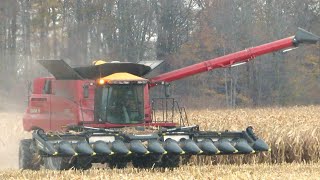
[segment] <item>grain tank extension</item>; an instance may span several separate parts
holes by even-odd
[[[42,77],[34,79],[33,88],[26,111],[23,118],[23,126],[25,130],[32,132],[32,138],[21,140],[19,151],[19,168],[24,169],[30,169],[37,170],[42,166],[46,168],[59,170],[72,168],[81,169],[88,169],[95,163],[107,164],[110,168],[125,168],[130,161],[134,167],[142,168],[161,167],[178,167],[182,158],[185,160],[193,156],[207,155],[212,156],[229,154],[229,155],[257,153],[270,150],[268,145],[254,133],[252,126],[240,131],[202,131],[198,125],[189,125],[185,109],[179,105],[177,101],[166,93],[164,97],[150,99],[149,92],[155,86],[162,85],[166,87],[170,82],[215,69],[227,67],[252,60],[256,57],[265,54],[298,46],[302,43],[314,44],[319,41],[319,37],[300,28],[294,36],[290,37],[237,52],[169,72],[147,79],[146,75],[158,66],[163,61],[141,61],[137,63],[119,62],[109,62],[97,61],[95,65],[82,67],[71,67],[62,60],[39,60],[39,63],[51,73],[54,77]]]

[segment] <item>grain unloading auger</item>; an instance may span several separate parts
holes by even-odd
[[[23,169],[39,169],[41,165],[50,169],[62,169],[75,168],[86,169],[91,167],[92,163],[108,163],[110,167],[122,168],[126,166],[128,162],[132,162],[133,166],[141,168],[156,167],[175,167],[179,165],[181,157],[185,158],[195,155],[251,154],[269,150],[268,145],[254,134],[252,126],[242,131],[201,131],[197,125],[189,126],[184,109],[179,106],[177,102],[166,93],[165,98],[153,98],[150,105],[149,90],[154,86],[164,84],[199,73],[223,67],[227,67],[252,60],[255,57],[272,52],[297,46],[301,43],[315,43],[319,42],[319,37],[299,28],[295,36],[258,46],[186,67],[148,79],[142,78],[159,65],[162,61],[141,61],[137,63],[124,63],[116,62],[106,63],[98,60],[94,66],[72,68],[62,60],[42,60],[38,61],[55,77],[46,77],[34,79],[33,91],[29,101],[29,105],[23,118],[24,130],[33,131],[31,139],[25,139],[20,142],[19,157],[19,166]],[[176,118],[179,122],[175,122]]]

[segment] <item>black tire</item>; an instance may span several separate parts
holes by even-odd
[[[40,161],[36,154],[32,149],[31,147],[33,142],[31,139],[24,139],[20,141],[19,150],[19,169],[23,169],[38,170],[40,169]]]
[[[75,162],[74,165],[75,169],[82,170],[86,170],[91,168],[92,166],[92,158],[90,157],[78,157]]]
[[[116,168],[117,169],[122,169],[127,167],[127,165],[128,161],[124,158],[115,158],[111,159],[108,163],[109,167],[112,169]]]
[[[167,155],[163,155],[161,161],[161,167],[166,168],[174,168],[179,167],[180,161],[181,159],[179,155],[169,154]]]
[[[71,168],[70,159],[70,157],[43,157],[44,166],[46,169],[55,170],[66,170],[70,168]]]
[[[145,168],[145,169],[157,167],[159,163],[160,162],[158,162],[161,157],[153,156],[138,156],[132,159],[132,165],[136,168]]]
[[[190,163],[190,160],[192,156],[190,155],[184,155],[186,156],[181,156],[181,163],[182,165],[186,165]]]

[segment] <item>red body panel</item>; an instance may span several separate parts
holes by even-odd
[[[30,98],[30,102],[23,118],[23,126],[26,131],[30,131],[34,129],[40,128],[46,131],[56,131],[63,130],[66,125],[78,125],[85,124],[86,126],[107,128],[129,126],[175,126],[175,123],[152,123],[152,119],[148,85],[145,86],[144,91],[144,98],[145,120],[146,124],[119,124],[101,123],[97,124],[94,120],[94,100],[95,86],[88,84],[93,84],[94,80],[56,80],[50,77],[51,78],[38,78],[34,80],[33,92]],[[44,94],[44,87],[47,80],[51,81],[51,89],[49,94]],[[83,85],[89,85],[89,98],[83,98]]]

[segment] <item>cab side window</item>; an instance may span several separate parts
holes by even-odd
[[[47,80],[49,79],[45,80],[45,81],[42,93],[45,94],[51,94],[52,92],[52,85],[51,80]]]

